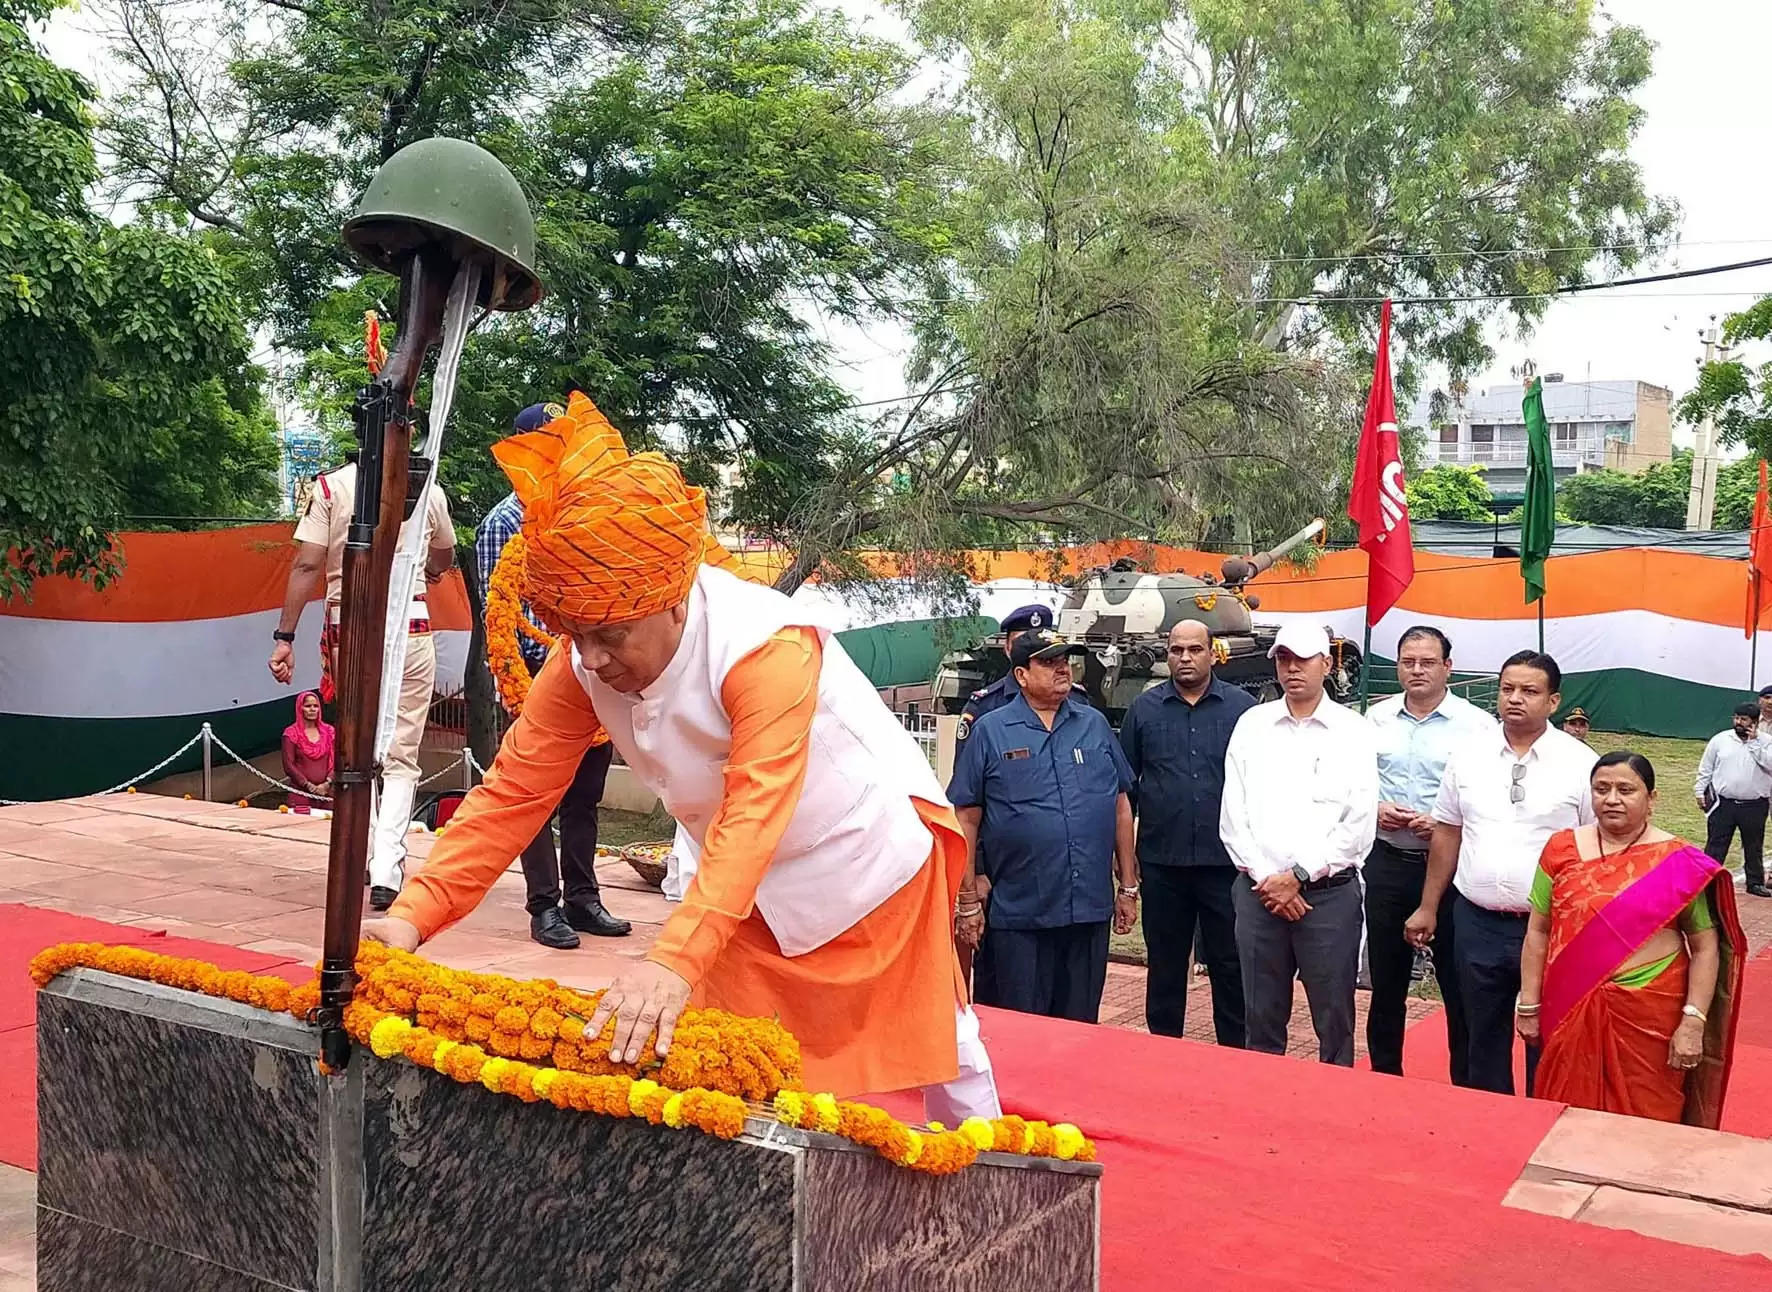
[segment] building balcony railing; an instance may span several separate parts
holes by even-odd
[[[1522,441],[1448,443],[1430,441],[1426,446],[1426,460],[1431,465],[1488,465],[1524,468],[1528,459],[1528,445]],[[1606,441],[1600,437],[1576,440],[1553,439],[1552,450],[1553,467],[1599,466],[1604,462]]]

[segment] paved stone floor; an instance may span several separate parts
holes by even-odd
[[[329,822],[275,812],[142,794],[0,808],[0,899],[301,959],[318,960],[321,935]],[[598,867],[607,907],[634,924],[634,935],[620,939],[587,939],[579,951],[552,951],[530,942],[522,879],[515,867],[502,876],[479,909],[428,944],[429,955],[454,966],[592,987],[605,985],[623,964],[644,956],[669,912],[668,902],[618,857],[609,856]],[[34,1175],[0,1166],[0,1292],[34,1288]],[[1100,1019],[1106,1025],[1143,1029],[1144,971],[1138,966],[1113,964],[1109,970]],[[1209,983],[1195,976],[1189,991],[1187,1036],[1212,1041]],[[1755,951],[1772,939],[1772,902],[1743,897],[1743,921]],[[1289,1055],[1314,1059],[1315,1044],[1301,990],[1295,1005]],[[411,865],[421,865],[434,838],[416,831],[410,838]],[[1357,1052],[1364,1054],[1365,993],[1357,995]],[[1411,1000],[1412,1019],[1433,1012],[1432,1001]]]

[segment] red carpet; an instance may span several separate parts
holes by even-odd
[[[203,959],[224,968],[281,976],[302,983],[312,978],[312,967],[289,959],[205,942],[167,936],[164,930],[116,925],[54,910],[15,904],[0,904],[0,1162],[36,1170],[35,1048],[35,987],[28,976],[29,961],[44,947],[70,941],[95,941],[140,947],[171,955]]]
[[[1468,1288],[1475,1292],[1562,1286],[1655,1292],[1764,1280],[1768,1264],[1503,1208],[1499,1202],[1561,1110],[1559,1105],[1502,1097],[1140,1034],[981,1010],[1008,1112],[1078,1122],[1098,1140],[1103,1165],[1103,1286],[1113,1292],[1168,1292],[1182,1275],[1188,1288]]]
[[[1051,1120],[1075,1120],[1097,1139],[1103,1164],[1103,1286],[1111,1292],[1168,1292],[1172,1289],[1427,1289],[1479,1292],[1566,1287],[1652,1292],[1753,1286],[1766,1278],[1769,1264],[1503,1208],[1499,1201],[1561,1109],[1557,1105],[1463,1091],[1428,1081],[1402,1080],[1128,1032],[981,1009],[1008,1111]],[[72,939],[123,942],[305,980],[307,965],[27,907],[0,907],[0,1160],[35,1167],[34,1030],[27,960],[43,946]],[[1767,1040],[1772,1011],[1751,1019],[1753,1039]],[[1409,1059],[1416,1067],[1416,1035],[1438,1027],[1432,1019],[1411,1031]]]

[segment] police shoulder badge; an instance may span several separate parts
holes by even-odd
[[[970,715],[961,715],[956,731],[956,741],[965,741],[969,736],[972,719]]]

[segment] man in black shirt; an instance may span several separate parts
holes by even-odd
[[[1198,925],[1212,990],[1215,1029],[1219,1045],[1241,1048],[1245,1044],[1244,996],[1236,941],[1232,886],[1237,873],[1221,842],[1219,824],[1226,749],[1238,718],[1255,703],[1247,693],[1214,677],[1211,637],[1202,623],[1188,620],[1171,630],[1168,645],[1169,683],[1144,692],[1129,708],[1119,733],[1136,781],[1131,797],[1137,816],[1137,854],[1143,903],[1142,925],[1148,955],[1146,1023],[1152,1034],[1183,1036],[1189,955]]]

